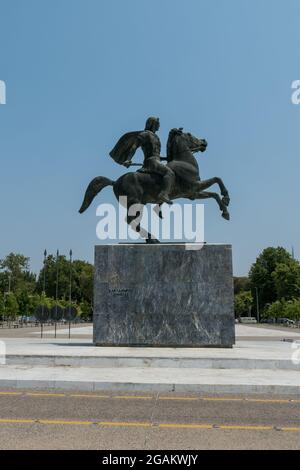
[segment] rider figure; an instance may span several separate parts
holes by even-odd
[[[162,176],[162,189],[157,198],[162,202],[165,202],[171,204],[170,195],[171,188],[175,178],[174,172],[167,166],[161,163],[161,145],[159,137],[156,134],[160,127],[160,123],[159,118],[153,117],[149,117],[146,122],[145,130],[138,133],[134,147],[131,152],[130,156],[131,158],[126,160],[123,164],[127,167],[131,165],[131,160],[136,150],[140,147],[144,154],[144,161],[142,169],[138,170],[139,172],[150,173],[155,173]]]

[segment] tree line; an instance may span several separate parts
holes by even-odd
[[[64,256],[47,255],[40,271],[37,275],[30,270],[30,259],[22,254],[9,253],[4,259],[0,259],[0,315],[10,318],[14,318],[19,315],[24,316],[33,316],[37,305],[44,305],[51,307],[57,304],[62,307],[70,305],[70,278],[71,280],[71,292],[72,306],[75,306],[79,315],[84,318],[91,318],[92,314],[93,284],[93,265],[85,261],[79,260],[70,261]],[[234,277],[235,313],[236,317],[253,315],[262,318],[274,318],[285,317],[296,320],[300,320],[300,263],[285,249],[281,247],[269,247],[263,250],[251,267],[247,277]]]
[[[258,313],[261,318],[287,318],[300,321],[300,263],[287,250],[282,247],[269,247],[263,250],[251,267],[249,273],[248,277],[237,277],[234,279],[235,301],[235,313],[236,317],[245,316],[249,316],[249,312],[258,317]]]
[[[90,263],[80,260],[74,260],[71,262],[63,255],[56,256],[50,255],[46,256],[42,267],[38,275],[30,271],[30,259],[22,254],[11,253],[4,258],[0,260],[0,316],[13,319],[19,316],[33,316],[37,306],[42,305],[46,305],[49,307],[56,305],[63,307],[70,305],[70,293],[71,295],[71,304],[77,309],[77,313],[83,318],[90,318],[92,314],[93,282],[93,267]]]

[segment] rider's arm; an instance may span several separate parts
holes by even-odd
[[[141,136],[137,136],[135,143],[133,144],[131,148],[127,159],[123,164],[125,167],[129,167],[131,163],[132,159],[135,154],[137,150],[141,145],[142,141]]]

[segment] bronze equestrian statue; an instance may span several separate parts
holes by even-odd
[[[144,163],[142,168],[135,172],[126,173],[116,181],[100,176],[93,179],[88,186],[82,205],[79,212],[83,213],[90,205],[97,194],[105,187],[112,186],[116,198],[127,197],[127,212],[132,205],[137,204],[143,206],[149,203],[158,205],[158,215],[162,218],[160,207],[164,202],[169,203],[174,199],[185,198],[192,200],[211,198],[215,199],[225,219],[229,220],[230,216],[227,208],[230,202],[229,194],[221,178],[215,177],[205,180],[200,179],[198,163],[193,154],[200,151],[204,152],[207,147],[207,142],[194,136],[190,133],[183,132],[182,128],[170,130],[167,145],[167,158],[162,158],[160,141],[156,133],[160,126],[158,118],[150,117],[146,123],[145,130],[130,132],[122,137],[110,153],[111,157],[118,163],[128,167],[133,165],[131,161],[136,151],[140,147],[144,154]],[[219,184],[222,199],[218,193],[205,191],[214,184]],[[159,242],[148,233],[144,234],[147,243],[156,243]],[[127,224],[132,224],[138,215],[133,216],[127,213]],[[142,235],[142,230],[139,223],[135,229]],[[166,165],[160,162],[163,160],[167,161]]]

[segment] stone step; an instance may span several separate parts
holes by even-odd
[[[48,389],[63,389],[94,392],[107,390],[112,391],[133,391],[197,393],[261,394],[278,395],[285,394],[299,396],[300,392],[300,375],[298,371],[285,370],[245,369],[226,369],[174,368],[125,367],[119,368],[69,367],[60,366],[54,367],[11,365],[1,365],[0,370],[0,389]]]
[[[117,355],[92,356],[50,355],[40,354],[42,355],[10,354],[6,355],[6,365],[45,366],[60,366],[98,368],[129,368],[133,367],[142,368],[165,368],[222,369],[244,369],[248,370],[257,369],[280,370],[289,370],[300,371],[300,366],[292,361],[291,358],[272,358],[252,357],[248,358],[244,357],[208,357],[199,357],[195,354],[190,357],[168,357],[164,354],[155,356],[151,355],[135,355],[132,352],[131,355]]]

